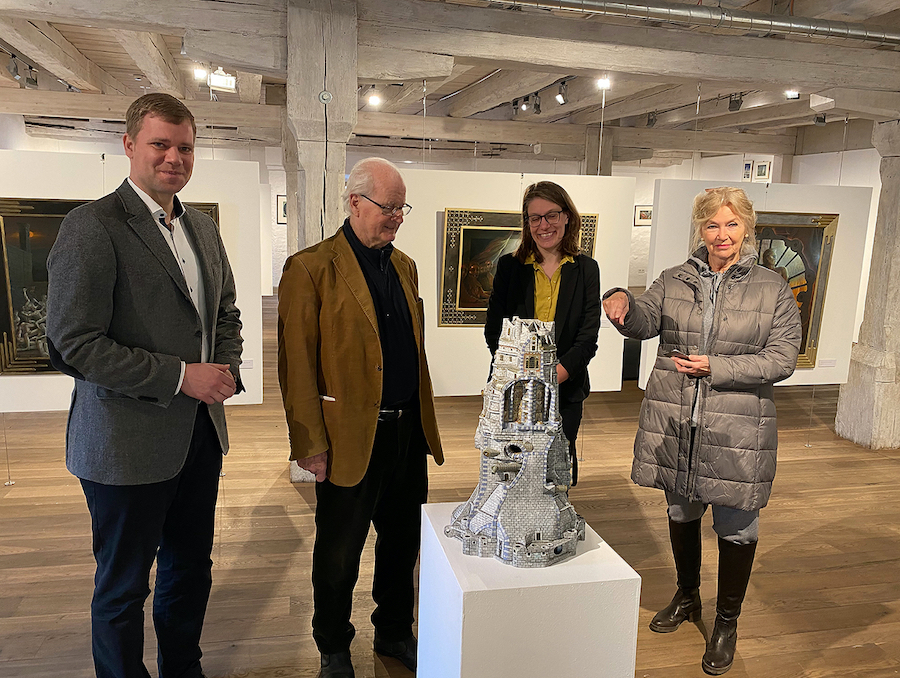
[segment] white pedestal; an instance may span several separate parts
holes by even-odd
[[[640,586],[640,576],[588,526],[585,541],[579,543],[575,557],[547,568],[525,569],[508,566],[496,560],[463,555],[460,542],[443,534],[456,503],[423,505],[419,593],[418,648],[418,678],[526,678],[542,676],[557,678],[634,678]]]

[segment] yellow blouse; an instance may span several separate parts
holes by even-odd
[[[547,276],[532,254],[527,257],[525,264],[531,263],[534,269],[535,285],[534,289],[535,299],[535,317],[539,320],[546,322],[555,320],[562,266],[568,263],[575,263],[572,255],[565,255],[562,259],[559,266],[551,278]]]

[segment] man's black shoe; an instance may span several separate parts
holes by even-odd
[[[330,654],[321,654],[321,667],[317,678],[355,678],[354,670],[351,661],[349,651]]]
[[[376,639],[374,645],[375,652],[381,655],[394,658],[398,660],[407,668],[415,674],[417,666],[417,641],[416,636],[412,635],[405,640],[401,641],[388,642]]]

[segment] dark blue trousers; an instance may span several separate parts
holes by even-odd
[[[201,674],[199,642],[211,585],[211,554],[214,531],[215,508],[222,457],[221,448],[206,405],[200,403],[187,459],[180,473],[171,480],[144,485],[116,486],[81,480],[92,521],[93,551],[97,564],[94,593],[91,606],[93,655],[97,678],[146,678],[150,676],[143,662],[144,638],[144,603],[149,593],[149,575],[154,559],[158,562],[152,613],[158,642],[159,678],[199,678]]]

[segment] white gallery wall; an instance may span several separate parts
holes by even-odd
[[[197,158],[191,181],[179,195],[187,202],[214,202],[219,204],[221,232],[235,277],[243,327],[245,365],[242,369],[242,379],[248,392],[230,399],[229,403],[262,403],[262,341],[260,249],[260,198],[258,165],[254,162]],[[0,197],[93,200],[115,190],[128,174],[129,162],[125,155],[7,150],[0,150]],[[62,374],[0,374],[0,412],[61,410],[68,409],[73,379]]]
[[[816,367],[796,370],[782,385],[845,383],[847,379],[854,328],[853,320],[857,310],[872,198],[872,188],[775,184],[746,183],[741,185],[753,202],[757,211],[808,212],[836,213],[840,215],[834,244],[820,333]],[[648,285],[666,268],[678,265],[686,260],[690,244],[690,219],[693,197],[705,189],[721,185],[722,181],[693,181],[659,180],[656,185],[648,274]],[[656,357],[658,339],[643,342],[639,386],[644,387]]]
[[[634,180],[630,178],[569,175],[536,175],[530,174],[421,170],[401,168],[407,187],[407,202],[415,207],[405,219],[397,237],[396,246],[414,258],[418,267],[420,293],[425,303],[426,317],[426,349],[436,396],[481,394],[489,371],[490,355],[485,343],[482,327],[438,327],[443,249],[443,222],[445,209],[470,209],[520,212],[522,195],[529,184],[542,180],[557,182],[568,191],[580,212],[600,214],[594,254],[601,269],[601,290],[627,285],[629,251],[633,217]],[[621,390],[623,337],[605,321],[598,340],[598,352],[589,368],[592,391]]]

